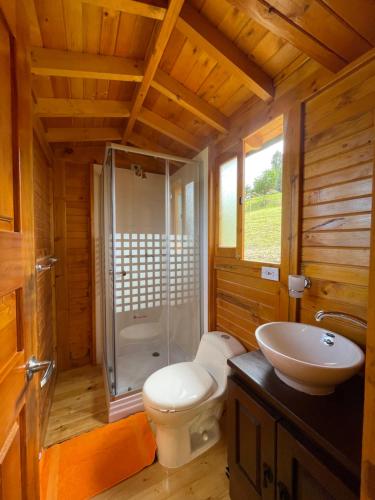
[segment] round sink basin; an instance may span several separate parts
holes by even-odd
[[[364,362],[364,355],[362,350],[354,343],[348,339],[334,332],[305,324],[288,322],[274,322],[262,325],[256,329],[255,335],[260,348],[266,358],[274,368],[276,374],[283,382],[297,390],[314,395],[326,395],[334,392],[335,386],[350,378],[359,371]]]

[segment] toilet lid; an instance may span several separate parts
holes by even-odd
[[[194,362],[182,362],[162,368],[151,375],[146,381],[143,388],[143,394],[144,402],[153,408],[163,411],[179,411],[186,410],[197,405],[206,399],[213,393],[216,384],[210,374],[200,365]]]

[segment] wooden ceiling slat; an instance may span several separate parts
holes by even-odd
[[[371,49],[371,45],[357,33],[323,3],[316,0],[304,0],[303,4],[300,4],[294,0],[267,0],[270,5],[279,11],[291,20],[302,29],[313,36],[342,57],[348,61],[352,61],[367,51]]]
[[[220,64],[226,67],[230,73],[239,78],[252,91],[262,99],[266,100],[273,96],[273,88],[272,79],[258,66],[254,63],[214,26],[193,8],[186,3],[181,11],[181,15],[176,24],[176,28],[192,41],[202,48]]]
[[[357,0],[353,1],[347,0],[321,0],[357,31],[361,36],[370,42],[375,47],[375,2],[372,0]]]
[[[70,127],[68,128],[59,127],[55,128],[49,128],[46,134],[47,141],[51,143],[60,142],[94,142],[99,141],[103,142],[108,141],[120,140],[122,136],[121,131],[115,128],[106,128],[102,127],[92,128],[86,128]]]
[[[118,57],[76,53],[72,52],[34,47],[31,51],[31,69],[33,74],[48,76],[59,76],[75,78],[92,78],[100,80],[114,80],[130,82],[140,82],[143,78],[143,71],[144,65],[143,61],[132,60]]]
[[[137,120],[155,129],[177,141],[191,149],[198,152],[203,149],[203,145],[200,140],[196,137],[177,126],[170,121],[165,119],[146,108],[142,108],[137,118]]]
[[[157,20],[163,20],[165,16],[166,10],[164,7],[150,4],[137,0],[83,0],[84,3],[87,3],[108,9],[124,12],[130,14],[142,16]]]
[[[69,128],[75,128],[73,143],[77,141],[77,131],[97,128],[90,136],[101,141],[109,129],[118,138],[118,131],[123,129],[129,116],[129,100],[135,103],[147,65],[144,61],[150,61],[163,23],[168,2],[162,0],[28,0],[27,5],[31,25],[32,44],[49,57],[46,66],[41,65],[34,70],[33,93],[40,99],[54,98],[58,101],[40,101],[39,115],[34,115],[35,128],[43,139],[44,129]],[[255,63],[272,82],[277,95],[298,86],[302,73],[323,70],[321,64],[334,71],[368,46],[367,41],[375,45],[374,25],[375,21],[374,0],[357,0],[353,2],[337,0],[231,0],[220,2],[216,0],[185,0],[185,9],[192,9],[212,28],[247,62]],[[192,140],[196,146],[209,143],[217,132],[227,134],[228,122],[232,123],[237,113],[262,104],[229,63],[223,64],[227,55],[232,59],[233,53],[225,53],[218,61],[218,53],[208,49],[197,36],[188,39],[185,33],[169,28],[171,32],[161,60],[157,63],[154,75],[142,96],[140,110],[146,108],[159,117],[156,122],[134,121],[133,132],[140,148],[140,138],[152,145],[183,156],[191,156],[195,150],[186,144]],[[171,122],[179,131],[189,134],[188,141],[176,139],[176,130],[169,129],[169,136],[163,129],[165,122]],[[69,72],[54,54],[60,53],[64,59],[74,57],[75,65]],[[202,38],[209,34],[203,24],[199,24]],[[255,18],[248,9],[255,5],[259,6]],[[59,66],[55,72],[47,69],[57,61]],[[87,53],[92,57],[90,67],[86,69]],[[105,67],[102,57],[114,58]],[[124,60],[127,65],[130,76],[124,76]],[[148,8],[151,3],[157,7],[152,13]],[[98,101],[95,106],[87,100]],[[139,64],[135,71],[131,64]],[[307,61],[310,56],[316,61]]]
[[[173,153],[174,152],[169,149],[165,148],[162,146],[153,142],[146,138],[146,136],[144,135],[139,134],[133,131],[129,138],[128,142],[134,146],[139,147],[139,148],[148,150],[162,153],[169,154]]]
[[[39,98],[34,107],[34,115],[41,117],[78,117],[82,118],[89,117],[96,117],[100,118],[110,117],[119,118],[128,117],[130,114],[130,102],[109,100],[71,99],[43,98]]]
[[[196,94],[171,77],[166,73],[159,69],[156,73],[154,79],[151,84],[152,87],[167,97],[174,101],[222,133],[228,132],[228,119],[216,109]]]
[[[330,49],[298,26],[264,0],[229,0],[227,1],[251,17],[258,23],[261,24],[276,35],[284,39],[306,54],[317,61],[331,71],[336,72],[343,68],[346,64],[345,59],[336,54]]]
[[[133,101],[131,113],[125,131],[124,130],[123,142],[126,143],[134,127],[135,122],[141,109],[165,49],[173,29],[180,13],[184,0],[170,0],[164,19],[159,27],[156,31],[150,46],[150,53],[147,62],[144,77],[136,92]]]
[[[25,3],[30,24],[30,39],[32,43],[38,46],[42,46],[43,44],[36,8],[34,0],[28,0],[30,1]],[[33,129],[46,156],[49,162],[52,164],[53,157],[53,153],[51,148],[45,137],[45,131],[41,120],[36,115],[33,119]],[[53,91],[50,79],[42,79],[44,80],[48,80],[43,82],[43,87],[49,95],[53,95]],[[32,82],[32,90],[33,100],[35,103],[36,97],[36,90],[40,88],[39,83],[34,80]]]

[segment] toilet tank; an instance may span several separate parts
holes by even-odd
[[[227,359],[228,359],[246,352],[245,349],[239,341],[227,333],[218,331],[206,333],[202,336],[196,356],[194,361],[204,366],[220,385],[224,384],[226,387],[226,379],[230,372],[230,368],[227,363]]]

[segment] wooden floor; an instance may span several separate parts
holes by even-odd
[[[84,367],[61,372],[58,376],[55,388],[51,410],[46,433],[44,445],[47,447],[101,426],[105,424],[107,415],[103,377],[101,366],[93,366],[89,365]]]
[[[185,499],[194,500],[230,500],[229,491],[229,482],[225,473],[227,463],[226,444],[222,441],[207,452],[185,466],[175,470],[167,470],[155,463],[129,479],[95,497],[96,500],[113,500],[117,499],[136,500],[181,500]]]
[[[227,462],[226,446],[224,439],[204,454],[185,466],[175,470],[166,470],[156,462],[139,473],[95,497],[98,500],[126,499],[131,500],[181,500],[185,499],[196,500],[230,500],[229,493],[229,482],[225,473]],[[106,405],[102,371],[100,367],[87,366],[60,373],[56,384],[45,441],[47,447],[106,424]]]

